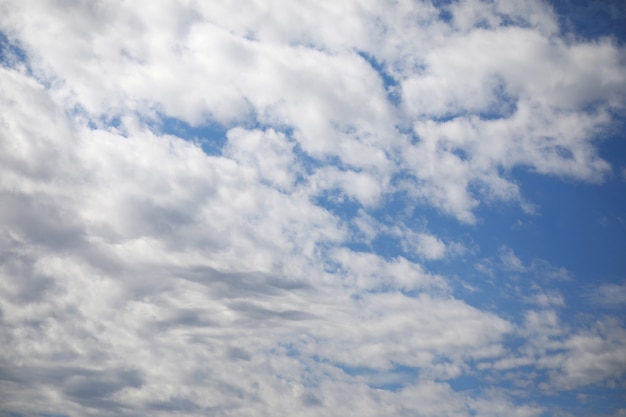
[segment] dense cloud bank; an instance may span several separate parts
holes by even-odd
[[[598,141],[614,133],[626,102],[626,53],[614,37],[585,39],[565,32],[553,7],[539,1],[467,1],[436,3],[412,1],[176,1],[149,2],[4,0],[0,2],[2,61],[0,76],[0,415],[323,416],[564,416],[577,411],[549,398],[571,395],[598,415],[623,415],[626,366],[625,284],[618,282],[594,286],[585,298],[594,311],[570,320],[562,312],[568,302],[555,283],[574,279],[568,271],[540,258],[523,261],[505,241],[495,253],[484,253],[471,236],[490,221],[478,214],[482,208],[501,204],[528,216],[541,214],[513,173],[516,169],[574,182],[600,184],[625,169],[598,155]],[[470,268],[504,292],[506,275],[527,281],[515,296],[523,306],[512,312],[467,298],[482,285],[470,281]],[[464,233],[437,233],[425,213],[437,213]],[[433,261],[459,266],[452,274],[437,273]]]

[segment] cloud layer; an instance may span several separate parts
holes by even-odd
[[[479,210],[504,203],[530,214],[537,211],[513,173],[518,170],[575,181],[601,183],[615,168],[598,154],[597,142],[614,127],[614,115],[624,109],[626,91],[625,50],[612,38],[586,40],[564,35],[552,7],[538,1],[460,1],[440,5],[427,2],[218,2],[168,1],[155,4],[68,1],[0,2],[0,28],[4,34],[0,88],[0,344],[0,415],[183,415],[542,416],[568,412],[545,397],[599,387],[611,395],[624,386],[626,331],[618,313],[623,309],[623,284],[607,284],[594,290],[586,301],[607,310],[573,324],[566,320],[567,299],[556,289],[501,283],[506,275],[514,280],[569,278],[567,272],[541,259],[524,260],[506,245],[476,261],[474,269],[503,293],[514,293],[520,309],[512,312],[465,297],[483,284],[471,283],[467,260],[480,250],[468,235],[433,232],[434,224],[414,213],[431,211],[472,232],[488,221]],[[452,273],[437,272],[436,263],[461,265]],[[171,128],[173,123],[198,133],[187,136]]]

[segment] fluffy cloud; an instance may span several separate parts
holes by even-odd
[[[559,291],[534,287],[520,297],[538,308],[517,316],[462,299],[449,276],[429,270],[418,262],[464,260],[470,239],[439,236],[440,225],[410,220],[417,209],[430,207],[462,224],[476,224],[479,206],[510,200],[529,210],[523,188],[509,173],[516,169],[598,183],[611,168],[594,147],[597,135],[612,124],[611,113],[624,107],[623,48],[607,39],[590,42],[561,38],[553,11],[542,2],[462,1],[437,6],[429,2],[215,2],[169,1],[157,4],[67,1],[7,2],[0,4],[0,29],[5,33],[0,78],[0,340],[0,391],[3,411],[12,415],[347,415],[540,415],[546,410],[506,389],[508,373],[528,367],[545,374],[540,387],[545,392],[576,389],[592,384],[621,384],[625,373],[623,322],[609,317],[583,328],[568,329],[553,308],[568,305]],[[479,265],[508,274],[568,274],[544,261],[524,262],[506,245]],[[212,155],[203,152],[200,141],[164,132],[167,119],[198,129],[215,124],[225,131],[224,146]],[[458,390],[454,382],[465,377],[502,381],[502,389]],[[596,290],[594,301],[617,289],[607,285]]]
[[[607,40],[596,43],[568,43],[555,36],[554,17],[542,3],[526,2],[522,7],[466,1],[450,6],[454,24],[450,28],[437,18],[439,12],[429,4],[385,6],[381,4],[338,6],[303,4],[297,8],[277,2],[278,14],[268,13],[261,4],[247,5],[245,15],[233,19],[230,13],[240,7],[171,2],[164,6],[146,8],[102,2],[91,5],[7,3],[3,26],[32,56],[38,74],[51,82],[58,98],[98,116],[113,117],[133,111],[152,118],[159,111],[197,125],[207,118],[230,125],[253,120],[278,126],[290,126],[299,145],[312,156],[335,156],[349,166],[376,175],[391,176],[394,164],[416,178],[411,193],[468,223],[475,221],[473,210],[480,202],[471,190],[476,184],[484,188],[483,195],[504,200],[521,200],[519,188],[499,172],[522,164],[543,173],[598,181],[608,170],[608,165],[598,157],[589,142],[608,121],[606,109],[623,106],[624,80],[619,49]],[[397,87],[386,84],[377,71],[355,49],[374,58]],[[332,35],[315,22],[331,24],[347,14],[350,24],[337,24]],[[400,113],[386,98],[391,93],[400,95]],[[409,138],[398,132],[397,126],[414,126]],[[358,196],[373,204],[383,189],[377,189],[373,195]],[[349,190],[355,184],[349,177],[340,185]],[[579,110],[588,105],[598,106],[592,114]],[[499,26],[507,18],[521,25]],[[71,44],[55,42],[56,38],[72,38]]]

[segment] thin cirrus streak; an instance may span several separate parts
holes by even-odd
[[[619,416],[625,414],[626,330],[624,322],[626,265],[619,249],[626,247],[623,115],[626,98],[625,52],[620,27],[626,13],[620,2],[536,1],[236,1],[92,2],[43,0],[30,2],[0,1],[1,60],[0,75],[0,322],[0,416],[206,416],[290,415],[435,416]]]

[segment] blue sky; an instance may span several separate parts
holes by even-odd
[[[154,3],[19,1],[0,0],[0,345],[0,416],[346,416],[626,416],[626,144],[623,131],[626,102],[625,6],[616,1],[284,1],[172,1]]]

